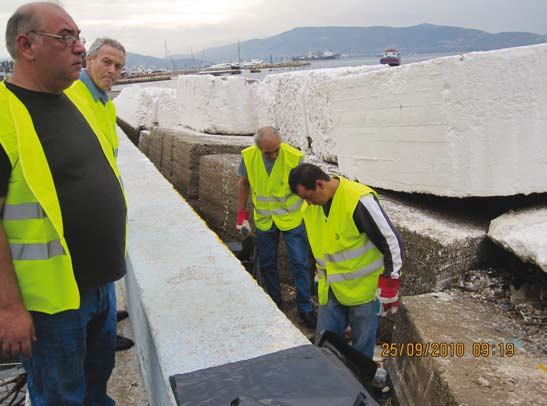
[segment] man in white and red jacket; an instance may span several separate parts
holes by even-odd
[[[398,309],[398,291],[402,261],[402,240],[399,234],[380,205],[375,191],[367,186],[336,176],[330,177],[317,166],[304,163],[293,169],[289,176],[290,190],[308,203],[302,209],[309,240],[317,266],[319,306],[317,332],[329,330],[343,338],[347,324],[351,326],[353,347],[368,357],[372,359],[375,343],[379,315],[384,316]]]

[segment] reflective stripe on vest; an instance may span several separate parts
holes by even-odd
[[[292,195],[288,195],[284,197],[268,196],[256,195],[256,199],[257,201],[266,202],[276,202],[283,203],[287,202]]]
[[[258,213],[265,216],[274,215],[280,215],[289,214],[295,212],[299,210],[303,203],[303,200],[297,200],[291,207],[287,208],[281,208],[273,210],[265,210],[255,209],[257,213]],[[273,200],[269,200],[272,201],[276,201],[275,199]]]
[[[2,214],[2,219],[7,220],[15,220],[38,219],[42,219],[47,217],[46,214],[40,204],[36,202],[29,202],[31,203],[11,204],[5,204]]]
[[[315,258],[316,264],[319,269],[324,271],[325,268],[326,270],[326,263],[323,259],[317,258]]]
[[[375,248],[375,245],[369,240],[365,245],[352,250],[345,251],[334,254],[325,254],[326,261],[333,263],[337,263],[358,258],[362,255]]]
[[[113,151],[115,157],[119,156],[118,155],[118,149],[116,148],[114,148]]]
[[[367,275],[379,269],[384,265],[383,258],[382,258],[358,270],[349,273],[331,274],[327,275],[326,283],[334,283],[343,281],[348,280],[353,280]]]
[[[11,255],[13,260],[46,260],[59,255],[67,255],[59,240],[55,240],[47,243],[25,244],[10,244]]]

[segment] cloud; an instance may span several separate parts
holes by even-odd
[[[173,54],[195,52],[204,48],[275,35],[296,27],[309,26],[408,26],[425,23],[481,29],[489,32],[512,31],[524,31],[547,34],[547,1],[541,0],[336,0],[112,0],[87,1],[76,0],[63,0],[63,5],[82,29],[82,35],[90,41],[103,36],[110,36],[123,42],[129,51],[156,56],[165,56],[164,40]],[[18,6],[27,1],[0,0],[0,25],[4,27],[8,18]],[[2,43],[0,54],[7,54]]]

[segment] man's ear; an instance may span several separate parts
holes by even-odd
[[[32,42],[30,38],[29,34],[21,34],[16,37],[16,46],[19,56],[29,61],[34,61],[36,58]]]
[[[89,66],[90,64],[90,62],[92,58],[90,54],[88,53],[86,56],[86,66]]]
[[[317,189],[321,190],[324,190],[326,186],[326,181],[321,179],[317,179],[315,183],[316,187],[316,191]]]

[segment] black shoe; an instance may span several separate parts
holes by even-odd
[[[116,342],[115,351],[122,351],[126,350],[130,348],[134,345],[134,343],[131,339],[118,335],[116,335]]]
[[[128,312],[124,310],[118,310],[116,314],[117,323],[118,322],[125,319],[129,317]]]
[[[305,326],[309,328],[316,328],[317,324],[317,318],[314,312],[310,311],[308,312],[298,312],[299,317]]]

